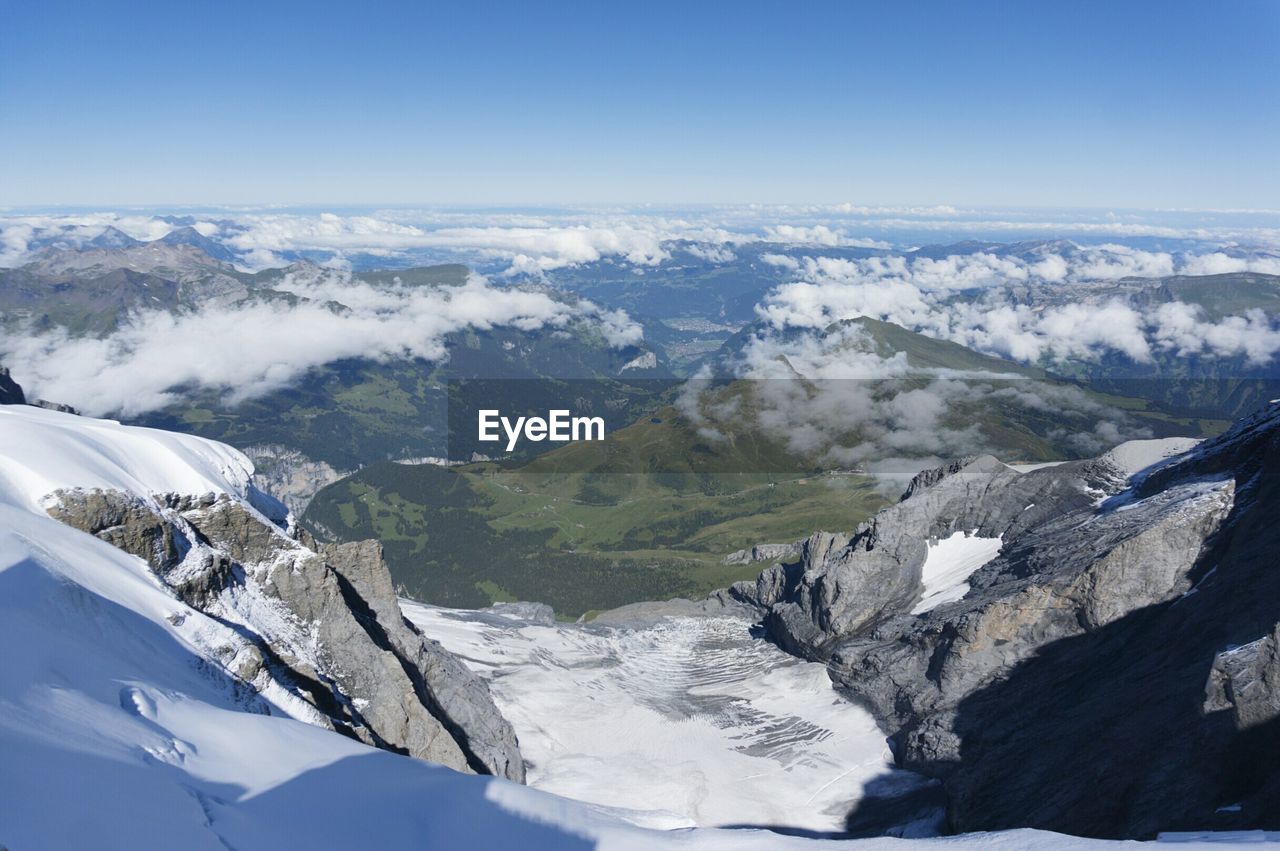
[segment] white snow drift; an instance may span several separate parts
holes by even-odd
[[[991,538],[981,537],[958,530],[947,538],[928,542],[928,554],[922,569],[923,592],[921,601],[912,609],[911,614],[923,614],[944,603],[953,602],[962,598],[969,590],[968,578],[977,570],[992,560],[998,554],[1002,544],[1002,537]]]

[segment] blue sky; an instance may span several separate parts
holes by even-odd
[[[72,204],[448,204],[778,202],[930,203],[1039,206],[1277,208],[1280,200],[1280,1],[1071,2],[555,3],[73,3],[0,1],[0,206]]]

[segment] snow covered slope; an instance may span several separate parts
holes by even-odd
[[[1100,456],[1100,460],[1110,463],[1126,477],[1131,477],[1154,465],[1189,451],[1202,441],[1193,438],[1174,437],[1168,438],[1129,441],[1118,445]]]
[[[74,488],[117,490],[145,497],[162,493],[201,494],[218,492],[247,497],[253,466],[240,452],[222,444],[159,430],[123,426],[116,421],[85,418],[28,406],[0,407],[0,499],[9,504],[38,508],[43,498],[57,489]]]
[[[212,649],[241,640],[235,630],[183,604],[161,584],[142,560],[50,518],[40,508],[44,488],[114,487],[145,497],[154,492],[246,494],[252,467],[237,452],[213,443],[38,410],[0,407],[0,738],[0,845],[19,851],[74,848],[267,849],[293,848],[628,849],[669,846],[691,849],[812,848],[823,842],[758,831],[646,831],[598,810],[504,780],[467,775],[369,747],[303,721],[307,708],[285,694],[252,694],[228,675]],[[948,840],[947,847],[1084,849],[1111,845],[1046,834],[1015,832]],[[900,850],[897,840],[873,840],[852,847]]]

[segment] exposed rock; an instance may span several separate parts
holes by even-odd
[[[309,458],[297,450],[277,444],[264,444],[242,448],[243,452],[255,463],[255,481],[264,489],[280,499],[296,517],[301,517],[314,495],[326,486],[350,474],[337,470],[327,463]]]
[[[57,501],[48,506],[48,513],[60,521],[101,538],[119,549],[143,558],[157,573],[164,574],[176,566],[190,547],[189,542],[175,531],[174,526],[146,503],[117,492],[91,491],[66,491],[59,493]]]
[[[0,404],[26,404],[25,396],[21,387],[12,379],[9,369],[0,366]]]
[[[871,710],[891,737],[898,765],[942,780],[951,831],[1032,827],[1104,837],[1149,837],[1163,830],[1280,826],[1280,576],[1276,559],[1280,541],[1280,404],[1185,454],[1134,474],[1123,453],[1019,473],[990,458],[970,458],[915,477],[902,500],[859,529],[847,542],[814,540],[795,564],[770,566],[754,584],[740,583],[722,594],[757,606],[770,633],[781,645],[807,658],[826,660],[836,687]],[[928,543],[958,531],[1004,539],[1000,555],[971,574],[965,596],[919,615],[908,614],[920,591],[920,567]],[[890,823],[905,804],[888,798],[866,801],[856,815],[857,825]]]
[[[520,601],[521,602],[502,602],[491,605],[488,610],[496,614],[507,615],[531,622],[547,625],[554,625],[556,621],[554,610],[550,605],[544,603]]]
[[[912,729],[930,714],[953,711],[960,700],[1050,642],[1106,626],[1136,609],[1176,599],[1191,588],[1190,573],[1206,540],[1217,530],[1231,507],[1235,484],[1228,481],[1206,491],[1199,488],[1160,496],[1154,503],[1121,513],[1071,515],[1023,538],[980,572],[981,590],[924,617],[902,616],[880,623],[871,634],[844,640],[831,656],[831,672],[839,685],[860,697],[896,729]],[[931,763],[960,758],[935,738],[922,742]]]
[[[408,660],[421,677],[418,687],[433,703],[433,711],[471,758],[481,763],[488,773],[524,782],[524,767],[513,727],[495,708],[486,683],[437,642],[424,636],[402,615],[380,544],[376,540],[322,545],[320,552],[372,612],[377,626],[370,625],[371,634],[381,627],[388,643],[402,659]],[[351,607],[359,613],[358,604]]]
[[[1272,633],[1242,646],[1224,650],[1215,657],[1206,688],[1205,712],[1229,710],[1237,730],[1246,730],[1280,718],[1280,622]]]
[[[513,731],[493,703],[486,684],[439,645],[422,637],[402,616],[377,542],[319,547],[307,536],[294,540],[252,508],[235,498],[171,496],[152,502],[115,492],[60,491],[48,509],[51,515],[144,559],[181,600],[213,617],[238,626],[246,644],[225,650],[225,669],[260,691],[272,684],[286,688],[314,706],[330,726],[372,744],[465,771],[494,774],[523,782],[524,768]]]
[[[750,610],[735,600],[714,595],[696,601],[677,597],[666,601],[648,601],[629,604],[599,613],[592,619],[592,623],[619,625],[639,623],[650,623],[656,619],[686,617],[722,616],[729,614],[749,614]]]
[[[725,557],[724,562],[728,564],[748,564],[760,562],[781,562],[795,559],[801,552],[801,541],[783,544],[758,544],[750,548],[736,551]]]
[[[68,404],[41,399],[36,399],[28,403],[34,406],[42,408],[75,415],[79,415],[80,411]]]
[[[820,532],[802,544],[800,561],[794,566],[774,566],[759,576],[754,590],[739,582],[729,593],[764,610],[770,634],[789,650],[815,658],[825,658],[832,644],[896,613],[907,611],[921,595],[921,570],[927,554],[927,542],[961,531],[987,537],[1012,537],[1057,513],[1090,505],[1097,488],[1110,481],[1106,472],[1085,461],[1028,473],[1020,474],[990,456],[979,456],[915,476],[901,502],[883,511],[849,537]]]

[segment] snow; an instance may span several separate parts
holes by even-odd
[[[912,609],[911,614],[923,614],[943,604],[960,600],[969,590],[968,578],[977,570],[996,557],[1002,544],[1002,537],[990,538],[981,537],[958,530],[945,539],[928,542],[928,554],[922,568],[923,599]]]
[[[1182,437],[1127,441],[1118,445],[1102,455],[1101,459],[1109,462],[1128,478],[1158,463],[1188,451],[1202,441],[1197,439]],[[1012,469],[1022,473],[1053,467],[1066,462],[1063,461],[1007,465]]]
[[[1045,462],[1020,464],[1007,464],[1010,468],[1018,472],[1023,473],[1054,467],[1067,462],[1064,461]]]
[[[838,831],[866,782],[892,771],[885,737],[869,713],[837,695],[823,665],[800,661],[750,633],[751,622],[733,617],[675,617],[636,627],[543,625],[511,617],[442,609],[401,601],[410,620],[489,679],[496,702],[515,727],[524,754],[532,764],[528,784],[538,789],[621,810],[630,822],[651,827],[775,824],[813,831]]]
[[[1173,437],[1159,439],[1130,441],[1120,444],[1101,456],[1101,460],[1108,461],[1128,478],[1158,463],[1188,451],[1196,446],[1200,441],[1192,438]]]
[[[116,489],[145,497],[159,493],[205,494],[226,493],[244,496],[254,467],[244,455],[228,446],[199,438],[157,430],[124,426],[115,421],[80,417],[34,407],[13,405],[0,407],[0,500],[38,508],[42,498],[59,488]]]
[[[217,658],[243,643],[236,630],[182,604],[159,583],[142,561],[48,517],[39,505],[50,490],[69,487],[120,487],[144,498],[157,492],[246,494],[251,469],[241,454],[218,444],[54,412],[14,407],[0,409],[0,648],[0,845],[26,851],[68,848],[122,849],[165,848],[276,851],[281,848],[602,849],[609,851],[672,847],[697,851],[836,848],[878,851],[916,847],[1007,849],[1095,849],[1119,845],[1026,830],[909,842],[889,839],[838,843],[756,830],[647,830],[605,809],[494,778],[471,776],[369,747],[305,721],[306,705],[284,693],[255,696],[235,687]],[[690,699],[776,717],[792,711],[833,734],[808,750],[762,733],[741,740],[743,751],[760,765],[769,747],[793,748],[798,761],[815,760],[828,751],[848,759],[844,736],[858,740],[863,730],[843,727],[846,711],[834,701],[824,704],[809,669],[776,658],[757,682],[715,677],[713,664],[682,686]],[[615,739],[636,738],[661,723],[692,732],[686,762],[716,778],[711,752],[697,743],[710,735],[692,712],[683,722],[649,705],[650,716],[638,708],[611,722]],[[595,680],[586,672],[578,699],[606,715],[619,705],[599,664]],[[599,763],[596,783],[602,786],[653,781],[626,775],[637,765]],[[562,648],[552,643],[545,653],[583,664],[594,645]],[[578,728],[547,719],[570,749]],[[1188,837],[1187,848],[1222,848],[1208,835]],[[676,666],[648,671],[670,682],[686,675]],[[686,771],[686,766],[664,767],[667,750],[645,770]],[[607,718],[583,733],[586,742],[605,734]],[[483,641],[481,650],[499,660],[507,650]],[[726,731],[726,739],[754,729],[746,722]],[[644,666],[630,672],[620,658],[617,672],[638,678]],[[712,640],[696,631],[690,649]],[[547,682],[565,676],[548,663]],[[522,652],[540,652],[533,635]],[[775,769],[775,782],[785,786],[784,769]],[[679,732],[663,740],[669,750]]]

